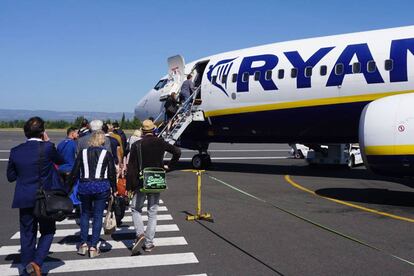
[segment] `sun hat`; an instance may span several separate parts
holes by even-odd
[[[152,122],[154,121],[148,120],[144,120],[142,123],[142,131],[145,132],[152,132],[156,127],[154,123]]]

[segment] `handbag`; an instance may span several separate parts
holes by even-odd
[[[122,224],[122,219],[124,218],[126,207],[126,198],[122,196],[115,196],[113,201],[113,205],[112,208],[114,211],[115,216],[116,220],[116,225],[118,226]]]
[[[139,169],[139,180],[142,181],[143,186],[140,190],[140,192],[145,193],[158,193],[167,190],[166,176],[166,172],[163,168],[153,167],[142,168],[142,139],[138,143],[138,147]]]
[[[104,230],[104,234],[109,235],[114,233],[116,229],[117,226],[116,219],[114,212],[112,210],[112,206],[114,202],[114,200],[113,196],[111,196],[109,201],[106,215],[104,221],[103,226]]]
[[[117,189],[118,195],[123,196],[127,196],[126,185],[126,178],[120,178],[122,177],[118,178],[117,185]]]
[[[61,190],[45,190],[43,186],[41,175],[41,166],[43,162],[44,156],[44,144],[42,141],[40,144],[39,171],[39,186],[36,195],[35,205],[33,211],[34,216],[40,219],[44,220],[61,221],[65,219],[68,215],[72,213],[73,209],[73,205],[71,200],[66,192]]]

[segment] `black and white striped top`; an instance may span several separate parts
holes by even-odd
[[[114,191],[116,190],[116,171],[113,157],[111,153],[102,147],[90,147],[86,149],[83,149],[77,157],[76,161],[71,174],[69,178],[70,184],[74,185],[73,184],[78,177],[81,182],[90,181],[94,181],[109,180]]]

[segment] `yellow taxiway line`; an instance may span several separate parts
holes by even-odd
[[[340,200],[316,194],[315,192],[304,187],[293,181],[289,175],[285,175],[285,180],[290,184],[296,188],[303,191],[319,197],[321,197],[327,200],[335,202],[339,204],[345,205],[349,207],[355,208],[363,211],[373,213],[382,216],[390,217],[391,218],[408,222],[414,223],[414,219],[409,218],[395,215],[368,208],[358,205],[350,203]]]

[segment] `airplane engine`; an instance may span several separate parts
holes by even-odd
[[[378,174],[392,176],[414,176],[414,93],[409,93],[381,98],[370,103],[365,107],[362,113],[359,126],[359,140],[364,162],[369,169]]]

